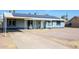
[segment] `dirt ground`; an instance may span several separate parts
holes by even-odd
[[[4,33],[1,33],[0,31],[0,49],[12,49],[16,48],[16,46],[12,40],[7,36],[5,38]]]
[[[25,30],[20,30],[16,31],[15,29],[15,31],[11,30],[13,31],[8,31],[7,36],[7,43],[9,40],[10,43],[5,46],[9,46],[10,49],[12,47],[13,49],[13,47],[21,49],[27,49],[32,48],[37,49],[41,48],[45,49],[43,48],[47,49],[51,49],[49,48],[54,49],[64,49],[75,48],[79,48],[79,28],[63,28],[65,29],[61,28],[62,29],[39,29]],[[4,43],[6,42],[4,41],[3,41]],[[2,39],[4,39],[3,37]],[[1,48],[1,44],[0,46]]]
[[[8,33],[10,38],[13,39],[13,40],[16,44],[18,49],[19,48],[79,48],[79,28],[65,28],[63,29],[40,29],[26,30],[20,30],[20,33],[19,31],[17,32],[12,32],[14,33],[10,32]]]

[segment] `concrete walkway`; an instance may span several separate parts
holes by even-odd
[[[13,32],[9,32],[9,36],[11,40],[12,39],[16,45],[18,47],[16,48],[23,49],[32,49],[30,48],[37,49],[42,49],[40,48],[45,49],[45,48],[48,49],[64,49],[69,48],[65,46],[53,41],[54,40],[51,40],[49,36],[48,38],[45,36],[40,35],[42,34],[38,34],[41,32],[37,31],[32,30],[34,31],[29,30],[31,31],[24,30],[26,31],[20,32],[15,32],[11,33]],[[56,39],[54,38],[52,37],[52,39]],[[43,32],[42,31],[42,33],[43,33]]]

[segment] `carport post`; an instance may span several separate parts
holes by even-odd
[[[27,26],[25,18],[24,21],[24,29],[26,29],[26,24]]]
[[[8,18],[4,17],[4,27],[3,28],[4,32],[4,36],[6,36],[7,28],[7,19]]]

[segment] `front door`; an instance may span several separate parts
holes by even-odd
[[[27,27],[28,29],[32,29],[33,27],[33,21],[32,20],[28,20],[27,23]]]
[[[37,21],[37,29],[40,29],[41,27],[41,21]]]

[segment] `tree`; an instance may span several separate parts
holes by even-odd
[[[13,10],[9,10],[10,14],[12,11]]]
[[[10,13],[15,13],[15,10],[9,10]]]
[[[13,10],[13,13],[15,13],[15,10]]]

